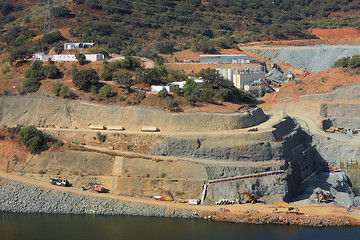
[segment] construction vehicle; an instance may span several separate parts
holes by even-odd
[[[322,192],[324,191],[320,191],[316,192],[318,200],[318,202],[323,203],[321,202],[325,203],[328,203],[329,201],[329,197]]]
[[[66,187],[69,185],[68,181],[65,179],[50,177],[50,183],[54,185]]]
[[[105,191],[105,189],[102,185],[96,184],[98,183],[89,182],[87,186],[83,187],[82,188],[83,191],[90,190],[94,192],[96,192],[101,193]]]
[[[346,130],[341,127],[337,127],[337,128],[332,127],[330,128],[325,130],[325,132],[330,133],[346,133]]]
[[[287,208],[287,213],[293,213],[298,214],[300,213],[300,209],[298,208],[296,208],[292,206],[287,203],[275,203],[275,208],[273,212],[278,212],[278,209],[281,208]]]
[[[339,168],[331,166],[328,166],[329,171],[332,172],[341,172],[341,170]]]
[[[247,195],[246,199],[246,203],[254,203],[259,202],[257,201],[261,198],[255,195],[256,194],[251,194],[248,192],[241,192],[243,193],[238,192],[239,198],[239,203],[241,203],[242,197],[242,195]]]

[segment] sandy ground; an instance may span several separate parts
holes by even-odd
[[[346,208],[342,207],[318,205],[304,205],[295,207],[300,207],[300,211],[306,216],[342,217],[347,216],[351,218],[352,225],[360,225],[360,209],[356,208],[352,208],[350,212],[346,212]],[[146,198],[123,196],[111,194],[101,194],[102,197],[117,199],[154,205],[176,208],[180,208],[191,209],[197,211],[215,211],[224,206],[210,205],[190,205],[177,203],[173,201],[166,202],[164,201],[158,201]],[[43,188],[71,192],[76,194],[80,194],[94,196],[99,196],[100,193],[84,192],[80,189],[71,187],[65,188],[52,185],[47,182],[35,180],[18,174],[11,174],[0,171],[0,177],[19,182],[32,185]],[[232,212],[237,212],[241,213],[245,211],[253,211],[265,214],[273,214],[273,205],[269,205],[260,203],[254,204],[244,204],[228,205],[224,207]]]

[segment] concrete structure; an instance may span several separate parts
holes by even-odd
[[[220,74],[226,79],[230,81],[233,81],[233,68],[215,68],[215,71],[216,69],[219,74]]]
[[[77,61],[75,54],[67,54],[51,55],[39,54],[34,54],[32,58],[37,59],[42,61],[46,61],[50,59],[54,61]],[[102,54],[85,54],[86,60],[89,61],[101,61],[104,59],[104,55]]]
[[[173,92],[173,87],[174,89],[175,85],[178,85],[180,89],[183,89],[185,84],[186,84],[186,81],[183,81],[179,82],[172,82],[165,86],[161,85],[152,85],[151,88],[151,92],[158,92],[165,88],[168,92]],[[203,84],[204,81],[201,79],[197,80],[194,80],[198,88],[202,88]]]
[[[256,59],[247,59],[247,56],[244,54],[218,54],[216,55],[200,55],[199,62],[202,63],[245,63],[243,64],[250,63],[256,63],[259,61]]]
[[[233,68],[234,73],[232,81],[233,79],[234,86],[240,89],[243,89],[245,85],[249,85],[255,81],[261,79],[265,79],[265,74],[264,67],[260,65],[256,66],[252,66],[244,67]]]
[[[96,44],[94,43],[64,43],[64,50],[74,49],[89,48],[93,47]]]

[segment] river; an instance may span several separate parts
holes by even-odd
[[[339,240],[344,239],[357,239],[360,235],[360,227],[321,228],[275,225],[256,225],[215,222],[197,219],[176,219],[149,217],[127,216],[72,215],[48,214],[30,214],[8,213],[0,213],[0,240],[57,240],[74,239],[79,240],[83,239],[90,240],[95,239],[108,240],[127,239],[125,240],[148,239],[166,239],[170,240],[201,239],[211,240],[219,239],[223,240],[242,239],[286,240],[291,239],[307,240],[314,239],[335,239]]]

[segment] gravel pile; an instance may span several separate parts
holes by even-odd
[[[66,192],[45,189],[30,185],[23,184],[9,180],[0,178],[0,211],[7,212],[38,213],[51,213],[74,214],[93,214],[116,215],[135,215],[148,216],[169,217],[198,218],[198,213],[187,209],[176,209],[139,203],[101,197],[96,197],[77,194]]]
[[[287,63],[296,68],[308,70],[315,73],[329,69],[330,69],[333,62],[343,57],[351,56],[356,54],[360,54],[360,46],[340,45],[315,45],[317,46],[294,47],[273,48],[255,49],[244,49],[244,51],[255,55],[264,58],[272,60],[276,62],[282,62]]]

